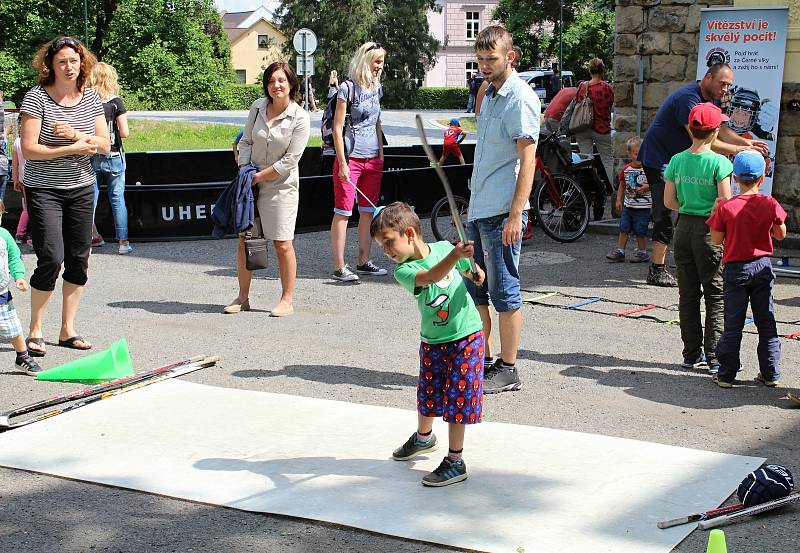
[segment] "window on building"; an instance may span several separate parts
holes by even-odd
[[[236,72],[237,81],[240,83],[245,84],[246,82],[246,70],[241,70],[237,69]]]
[[[465,69],[465,80],[467,84],[469,84],[469,80],[478,70],[478,63],[474,61],[469,61],[471,62],[466,62]]]
[[[466,40],[475,40],[480,30],[480,12],[469,11],[465,13],[466,17]]]
[[[267,49],[269,46],[269,39],[268,35],[258,35],[258,48],[261,49]]]

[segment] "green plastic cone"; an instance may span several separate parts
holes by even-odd
[[[710,532],[706,553],[727,553],[726,539],[723,531],[719,529],[715,529]]]
[[[116,379],[134,374],[132,361],[128,351],[127,340],[123,338],[115,342],[106,350],[91,354],[71,362],[40,372],[36,379],[50,381],[89,382],[101,382]]]

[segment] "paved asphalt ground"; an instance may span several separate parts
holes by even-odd
[[[267,311],[277,300],[279,287],[275,265],[256,276],[251,297],[253,312],[224,315],[220,308],[236,296],[233,240],[135,244],[134,255],[120,257],[111,246],[96,249],[90,261],[90,278],[79,313],[78,330],[100,349],[126,336],[138,371],[197,354],[220,354],[219,366],[189,375],[186,380],[222,387],[264,391],[410,409],[407,427],[385,429],[402,443],[414,428],[414,390],[417,361],[418,316],[414,301],[390,277],[364,279],[357,286],[330,281],[329,235],[324,232],[296,236],[299,265],[295,315],[284,319],[269,318]],[[539,234],[524,245],[521,270],[526,290],[553,291],[576,297],[598,296],[609,300],[578,311],[526,304],[519,364],[523,390],[486,397],[486,420],[587,432],[720,452],[760,456],[787,465],[800,477],[798,437],[799,410],[780,397],[799,388],[800,342],[783,340],[784,388],[770,389],[755,385],[755,336],[745,335],[743,387],[721,391],[702,371],[681,369],[681,344],[677,326],[608,315],[648,302],[670,309],[648,312],[662,319],[676,318],[677,290],[644,286],[645,265],[607,264],[603,257],[614,240],[610,235],[587,235],[575,244],[558,244]],[[0,469],[0,552],[34,552],[298,552],[446,551],[450,549],[313,521],[249,513],[14,470]],[[799,551],[800,507],[726,528],[730,551],[759,553]],[[74,388],[69,384],[40,382],[12,371],[14,354],[8,344],[0,348],[6,369],[0,371],[0,411]],[[775,292],[777,311],[783,335],[800,329],[800,280],[779,279]],[[60,298],[49,309],[44,332],[50,348],[43,362],[48,368],[77,357],[77,352],[56,347]],[[673,551],[685,553],[705,552],[706,534],[696,530]],[[17,304],[24,326],[29,320],[28,296],[19,292]],[[348,260],[355,261],[355,228],[348,237]],[[560,295],[545,301],[560,306],[575,300]],[[370,439],[359,435],[358,421],[352,421],[353,440]],[[31,252],[24,256],[29,275],[35,261]],[[468,434],[465,455],[480,444],[471,442]],[[375,250],[375,261],[389,265]]]

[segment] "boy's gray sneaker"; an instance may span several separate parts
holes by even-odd
[[[393,452],[393,459],[399,461],[409,460],[421,454],[433,451],[437,449],[437,439],[434,433],[431,436],[431,440],[426,443],[422,443],[417,440],[417,434],[415,431],[408,440],[400,447]]]
[[[445,457],[438,467],[432,472],[423,477],[421,481],[423,485],[433,487],[441,487],[463,481],[467,478],[466,466],[464,460],[454,461],[447,457]]]
[[[36,376],[44,370],[38,364],[31,356],[27,358],[22,360],[15,363],[16,369],[25,373],[31,376]]]
[[[606,259],[612,262],[625,262],[625,255],[624,251],[620,251],[619,249],[615,249],[606,255]]]
[[[699,368],[706,367],[707,363],[705,354],[701,352],[697,357],[683,357],[682,367],[687,368]]]
[[[630,259],[630,263],[642,263],[650,261],[650,256],[646,250],[636,250]]]
[[[649,271],[646,282],[649,285],[664,287],[676,287],[678,284],[674,276],[667,272],[666,268],[656,268],[651,265]]]
[[[366,263],[362,264],[356,266],[356,272],[361,274],[365,274],[375,276],[383,276],[387,274],[387,270],[383,268],[376,266],[370,259]]]
[[[347,282],[358,281],[359,279],[358,275],[352,272],[346,263],[342,268],[335,270],[332,274],[332,278],[339,281]]]
[[[521,383],[516,368],[509,368],[504,366],[501,359],[497,359],[493,365],[489,369],[484,371],[484,381],[483,388],[484,394],[489,394],[498,393],[506,391],[515,391],[521,389]]]

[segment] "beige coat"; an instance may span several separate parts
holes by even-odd
[[[310,117],[298,104],[292,102],[286,110],[269,124],[267,119],[267,98],[260,98],[254,102],[251,108],[242,138],[239,144],[239,155],[238,162],[240,166],[251,163],[260,171],[271,165],[280,176],[275,180],[258,183],[258,199],[257,204],[263,236],[272,240],[293,240],[299,200],[299,174],[298,163],[307,145],[310,131]]]

